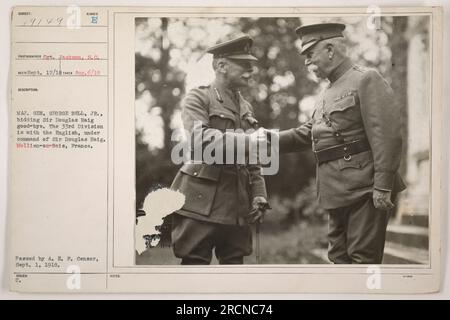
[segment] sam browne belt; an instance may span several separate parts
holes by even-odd
[[[314,151],[317,160],[319,164],[330,161],[339,159],[343,159],[346,161],[350,161],[353,154],[355,154],[370,150],[370,145],[366,139],[361,139],[338,145],[327,148],[320,150]]]

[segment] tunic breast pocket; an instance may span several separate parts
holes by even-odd
[[[354,95],[350,95],[337,101],[330,109],[329,114],[332,119],[338,126],[340,130],[349,129],[355,125],[360,126],[362,120],[361,117],[360,110]]]

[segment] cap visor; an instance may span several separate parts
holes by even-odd
[[[303,55],[305,54],[307,50],[308,50],[318,43],[320,41],[314,41],[309,43],[308,43],[303,46],[302,47],[300,54]]]
[[[247,60],[258,61],[258,59],[252,55],[246,54],[238,54],[234,55],[231,55],[224,57],[230,59],[243,60]]]

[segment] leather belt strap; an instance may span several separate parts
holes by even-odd
[[[361,139],[363,140],[358,140],[338,145],[324,149],[316,151],[314,151],[317,160],[319,164],[330,161],[339,159],[343,158],[346,162],[351,160],[351,155],[359,153],[370,150],[370,145],[366,139]]]

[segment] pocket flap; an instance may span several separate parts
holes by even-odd
[[[219,106],[211,105],[210,108],[209,112],[209,116],[210,118],[216,116],[222,119],[229,119],[233,121],[234,123],[235,119],[235,115],[229,110],[221,106]]]
[[[339,166],[340,170],[342,170],[346,168],[352,168],[361,169],[371,162],[373,162],[372,152],[370,151],[365,151],[360,153],[352,155],[351,154],[351,159],[347,161],[347,160],[343,159],[339,159]]]
[[[190,176],[196,177],[209,180],[215,181],[219,181],[220,176],[221,172],[221,167],[219,166],[215,166],[203,164],[184,164],[180,170],[180,171]]]

